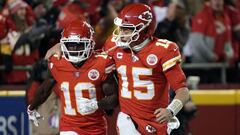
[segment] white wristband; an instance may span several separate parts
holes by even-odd
[[[183,105],[181,101],[182,100],[177,99],[173,99],[173,101],[168,105],[167,109],[170,109],[173,113],[174,116],[182,109]]]

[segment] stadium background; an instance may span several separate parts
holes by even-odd
[[[224,62],[202,63],[183,63],[183,69],[187,76],[190,80],[189,85],[191,89],[192,102],[197,106],[197,111],[194,117],[190,121],[187,128],[188,132],[194,135],[240,135],[240,75],[239,62],[238,60],[236,68],[232,69],[233,68]],[[13,82],[11,81],[13,77],[18,78],[22,77],[15,75],[8,78],[2,74],[8,72],[9,63],[5,63],[6,53],[1,41],[0,70],[1,75],[0,82],[0,135],[28,135],[34,130],[28,120],[26,112],[27,102],[26,93],[27,95],[27,81],[19,82]],[[26,0],[27,3],[33,7],[31,8],[37,7],[42,4],[49,9],[51,4],[57,6],[64,6],[69,0],[57,0],[54,2],[50,0],[44,0],[39,2],[38,0]],[[195,15],[201,8],[205,0],[199,0],[195,1],[189,0],[182,0],[184,4],[188,3],[188,6],[185,5],[189,15]],[[87,6],[83,4],[89,3],[96,7],[91,7],[87,10],[83,11],[76,8],[80,12],[88,12],[93,24],[97,23],[97,17],[93,16],[89,9],[95,8],[102,4],[99,0],[96,2],[89,0],[89,1],[80,1],[82,7]],[[14,64],[10,67],[15,71],[29,71],[30,74],[33,69],[33,65],[36,61],[35,59],[32,63],[28,63],[25,65],[20,65]],[[109,117],[109,134],[112,135],[116,134],[115,125],[116,116],[118,111],[118,107],[114,112],[113,116]],[[44,56],[47,49],[57,41],[47,40],[52,44],[48,46],[40,47],[39,59]],[[105,32],[104,37],[110,34],[113,28],[110,28],[106,31],[98,25],[96,25],[95,30],[101,34],[101,30]],[[5,9],[6,0],[1,0],[1,15],[3,15],[4,7]],[[69,22],[65,21],[57,20],[60,26],[64,27]],[[69,13],[68,7],[60,10],[68,14],[70,19],[72,14],[73,13]],[[200,77],[200,81],[198,83],[194,82],[194,78],[191,83],[191,76],[196,77]],[[41,39],[34,39],[34,43],[41,41],[40,43],[47,43]],[[50,128],[48,119],[45,119],[46,128]],[[1,24],[0,29],[4,29],[8,27],[2,24]],[[9,3],[13,3],[20,0],[8,0]],[[107,17],[104,24],[110,26],[105,22],[110,22]],[[152,2],[161,3],[162,0],[157,1],[153,0]],[[178,3],[179,6],[183,6],[176,0],[172,0]],[[0,40],[4,39],[1,34],[0,32]],[[52,36],[48,34],[47,38],[52,38]],[[54,36],[57,32],[52,30]],[[106,8],[103,3],[101,8]],[[168,5],[172,1],[167,0]],[[45,110],[49,106],[44,106]],[[122,2],[121,0],[117,0],[117,2]],[[42,11],[39,8],[37,12]],[[107,14],[103,12],[103,10],[101,14]],[[102,43],[101,39],[97,39]],[[127,4],[126,0],[123,3]],[[49,23],[56,23],[50,21]],[[44,116],[48,118],[50,116]],[[75,8],[74,6],[70,8]]]

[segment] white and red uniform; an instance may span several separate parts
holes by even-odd
[[[80,68],[76,68],[68,61],[63,57],[60,61],[54,56],[50,58],[49,68],[53,76],[56,81],[58,86],[61,104],[61,112],[60,129],[60,133],[68,131],[70,132],[74,132],[81,135],[102,135],[106,134],[107,125],[106,122],[103,110],[99,109],[93,113],[85,115],[82,115],[79,110],[79,101],[82,97],[87,98],[94,100],[100,100],[104,95],[102,92],[102,81],[104,81],[107,75],[107,74],[111,72],[111,67],[113,66],[110,62],[109,64],[110,58],[108,57],[97,55],[92,55]]]
[[[134,62],[132,59],[132,54],[130,50],[131,49],[117,48],[113,50],[108,53],[113,59],[115,63],[118,74],[119,82],[119,95],[120,111],[130,116],[135,123],[137,128],[140,133],[145,135],[149,134],[146,129],[150,127],[156,129],[156,133],[159,135],[163,135],[167,134],[167,124],[160,124],[156,122],[156,116],[154,115],[154,111],[159,108],[166,108],[169,103],[169,96],[168,91],[170,88],[170,86],[175,90],[186,86],[185,82],[186,78],[182,70],[179,65],[181,58],[178,47],[175,43],[165,40],[154,38],[143,49],[134,54],[140,59]],[[104,47],[105,52],[116,44],[109,38]]]
[[[232,29],[230,24],[231,22],[226,12],[223,12],[222,16],[217,17],[215,16],[213,11],[208,3],[206,3],[201,11],[193,17],[192,22],[192,33],[197,33],[203,36],[204,37],[199,37],[204,40],[204,46],[208,46],[208,50],[207,51],[203,49],[205,47],[199,47],[191,46],[192,52],[195,57],[199,57],[199,55],[204,58],[208,56],[209,50],[213,53],[218,57],[217,61],[223,61],[226,59],[227,53],[232,51],[231,40],[231,29]],[[200,61],[203,62],[210,62],[208,61]],[[196,43],[192,43],[197,45],[199,45]],[[228,48],[230,49],[225,49]],[[202,54],[197,54],[200,53]]]

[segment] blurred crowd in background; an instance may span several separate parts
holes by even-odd
[[[47,50],[60,41],[62,29],[73,20],[78,19],[86,19],[94,28],[96,32],[96,49],[100,49],[109,35],[111,35],[115,27],[113,21],[119,11],[127,4],[134,2],[141,2],[150,5],[155,14],[157,25],[155,36],[159,38],[166,39],[177,43],[182,53],[182,65],[196,63],[205,64],[220,63],[227,65],[226,79],[228,83],[239,83],[240,77],[240,0],[0,0],[0,85],[27,85],[28,103],[32,100],[34,93],[37,88],[46,77],[47,73],[47,63],[43,60]],[[221,83],[221,81],[219,69],[213,69],[209,68],[208,70],[199,68],[187,69],[183,67],[184,71],[187,76],[193,76],[192,81],[200,81],[200,83]],[[192,111],[181,112],[187,116],[193,116],[196,108]],[[191,117],[185,117],[185,119],[180,119],[187,121]],[[194,86],[189,89],[197,89]],[[52,102],[53,106],[55,106],[55,102]],[[187,124],[182,126],[186,128]],[[190,115],[187,113],[193,113]]]
[[[94,26],[97,36],[97,49],[101,48],[106,38],[111,35],[114,28],[113,21],[120,9],[125,5],[134,2],[141,2],[150,5],[154,11],[158,25],[155,34],[156,37],[170,40],[176,42],[179,46],[182,52],[183,60],[183,64],[188,63],[210,63],[219,62],[226,63],[230,69],[228,75],[228,82],[237,82],[239,79],[240,44],[240,1],[238,0],[165,0],[1,0],[0,7],[0,63],[1,67],[0,76],[0,84],[26,84],[29,79],[34,76],[41,80],[44,75],[40,74],[40,67],[38,74],[34,74],[27,70],[26,65],[32,65],[43,58],[47,50],[52,46],[59,41],[62,29],[70,22],[77,18],[81,19],[86,18],[92,26]],[[219,76],[215,75],[206,77],[202,76],[201,81],[205,83],[212,82],[220,82]],[[202,71],[186,71],[186,74],[190,73],[198,75],[209,74]],[[16,70],[15,66],[20,66],[20,69]],[[212,73],[219,74],[212,70]]]

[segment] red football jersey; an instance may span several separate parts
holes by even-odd
[[[107,74],[111,72],[111,68],[112,66],[110,58],[102,55],[92,55],[80,68],[76,68],[69,62],[63,57],[60,61],[54,56],[50,58],[49,68],[55,80],[56,80],[59,92],[61,104],[61,111],[62,113],[60,123],[60,131],[74,131],[79,134],[90,135],[99,135],[106,134],[106,122],[103,110],[99,109],[93,113],[85,115],[81,114],[78,107],[79,105],[79,101],[82,97],[97,100],[101,99],[104,96],[102,92],[102,81],[104,81],[107,75]]]
[[[200,33],[203,34],[204,38],[204,39],[208,39],[212,40],[214,44],[213,49],[214,53],[218,56],[218,61],[222,61],[226,58],[224,46],[225,47],[226,42],[231,42],[231,29],[230,21],[229,17],[226,12],[223,12],[222,16],[217,17],[215,16],[214,15],[213,11],[209,5],[209,4],[206,3],[201,11],[194,16],[192,20],[192,32]]]
[[[166,131],[166,124],[160,124],[155,122],[155,118],[154,111],[159,108],[166,108],[169,102],[169,93],[170,85],[175,90],[186,86],[185,81],[186,78],[179,65],[181,58],[179,50],[176,44],[167,40],[159,39],[155,38],[150,42],[141,50],[137,53],[135,53],[139,60],[135,61],[132,58],[132,52],[128,49],[118,48],[111,50],[111,49],[115,44],[110,37],[107,41],[104,47],[105,52],[110,49],[108,53],[113,59],[115,61],[116,69],[118,73],[119,83],[119,96],[120,110],[125,113],[131,116],[133,120],[137,123],[139,131],[143,134],[147,134],[145,130],[146,126],[149,124],[158,130],[157,132],[161,131],[162,132]]]

